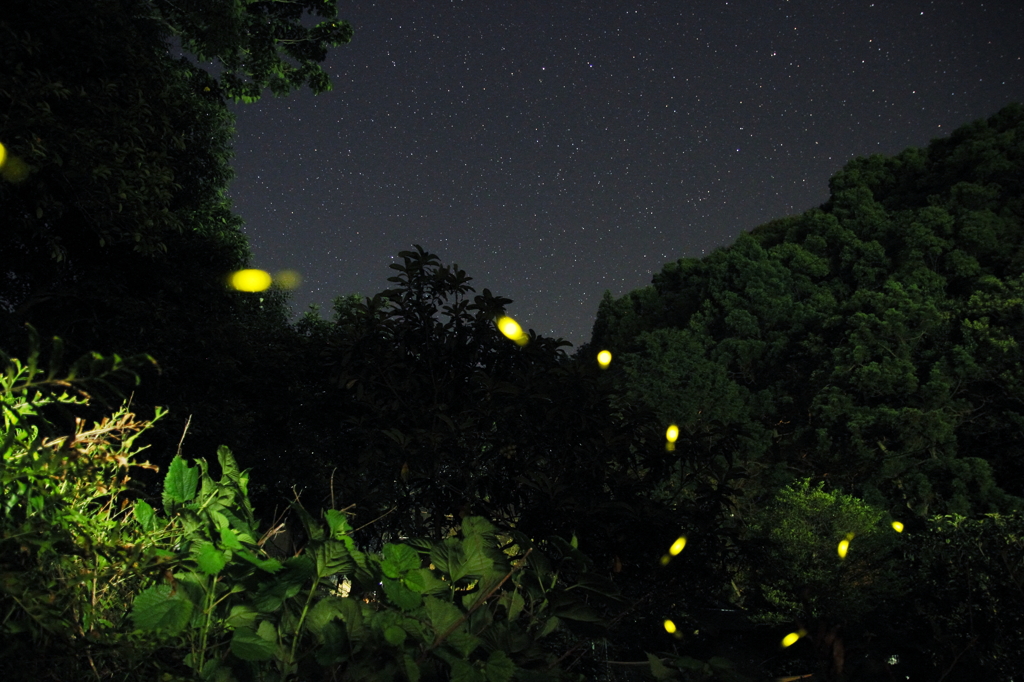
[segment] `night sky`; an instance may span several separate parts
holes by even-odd
[[[354,293],[370,295],[386,288],[396,254],[417,244],[466,270],[476,287],[515,299],[508,312],[525,327],[578,344],[587,341],[603,291],[617,295],[645,285],[666,262],[707,253],[762,223],[817,206],[826,199],[828,178],[854,156],[898,153],[1024,99],[1024,2],[848,0],[507,1],[503,0],[341,2],[338,14],[355,27],[354,41],[331,52],[326,65],[335,90],[315,97],[307,92],[238,107],[232,198],[254,252],[254,266],[269,270],[296,269],[305,279],[291,297],[296,313],[318,303],[327,317],[333,297]]]

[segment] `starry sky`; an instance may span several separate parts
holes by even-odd
[[[1024,4],[1019,0],[838,0],[392,0],[379,2],[339,0],[339,16],[354,25],[354,41],[332,51],[325,64],[335,89],[318,97],[305,92],[235,107],[237,132],[231,196],[252,247],[255,268],[298,270],[304,281],[291,295],[296,314],[317,303],[327,317],[333,297],[355,293],[371,295],[386,288],[398,252],[417,244],[466,270],[475,286],[515,300],[508,312],[525,327],[578,344],[587,342],[603,291],[618,295],[648,284],[665,262],[706,254],[764,222],[815,207],[828,197],[828,178],[854,156],[895,153],[945,135],[963,123],[991,115],[1011,101],[1024,101]]]

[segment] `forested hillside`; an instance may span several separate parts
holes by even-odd
[[[626,403],[646,405],[680,426],[687,448],[740,463],[749,473],[746,502],[752,505],[794,477],[811,477],[857,495],[896,514],[972,514],[1016,508],[1024,491],[1024,356],[1020,345],[1024,330],[1024,111],[1014,104],[985,121],[972,123],[922,149],[909,149],[896,156],[857,158],[830,180],[830,199],[819,208],[764,224],[703,259],[683,259],[665,266],[649,286],[616,299],[606,294],[594,327],[592,348],[610,348],[618,359],[612,372],[626,390]]]

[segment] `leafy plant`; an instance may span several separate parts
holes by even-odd
[[[176,456],[168,470],[163,489],[163,518],[143,500],[134,504],[135,515],[144,530],[169,526],[178,557],[177,570],[136,597],[130,616],[138,630],[161,635],[167,645],[185,650],[184,664],[205,680],[282,680],[332,675],[348,680],[437,679],[496,682],[563,679],[555,652],[544,644],[567,623],[597,624],[601,619],[587,601],[609,590],[586,572],[587,562],[569,543],[554,544],[565,553],[556,565],[525,537],[499,536],[491,523],[477,516],[462,519],[459,533],[439,541],[419,540],[385,544],[380,553],[364,553],[355,546],[347,515],[331,508],[317,521],[296,501],[291,508],[301,524],[307,542],[296,555],[279,560],[264,555],[247,495],[248,472],[240,471],[227,447],[217,452],[222,476],[215,481],[203,459],[193,466]],[[578,578],[570,584],[559,578],[569,572]]]
[[[0,434],[0,627],[4,639],[0,659],[13,674],[38,679],[57,669],[63,676],[80,667],[100,671],[108,664],[104,647],[117,642],[130,659],[131,646],[123,620],[130,593],[160,564],[160,555],[150,552],[156,540],[141,533],[131,524],[123,502],[130,487],[135,438],[153,422],[139,419],[126,405],[94,423],[79,417],[62,421],[66,411],[84,414],[95,395],[115,390],[118,379],[130,376],[137,362],[91,354],[76,361],[67,372],[60,372],[62,345],[55,339],[47,369],[40,366],[38,349],[33,351],[26,362],[0,355],[0,410],[3,419]]]

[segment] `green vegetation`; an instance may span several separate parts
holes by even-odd
[[[1014,104],[923,149],[853,161],[831,180],[831,199],[818,209],[763,225],[707,257],[668,264],[647,288],[601,303],[591,344],[570,358],[564,342],[530,333],[525,346],[508,341],[494,326],[511,303],[421,247],[399,253],[391,288],[371,297],[338,297],[329,320],[314,312],[289,324],[284,293],[230,291],[226,275],[249,264],[247,245],[226,198],[232,129],[226,101],[330,86],[319,64],[328,50],[352,37],[331,0],[269,3],[106,0],[81,6],[44,0],[17,3],[0,20],[0,125],[6,157],[0,170],[0,407],[4,419],[0,440],[0,666],[11,679],[398,680],[738,680],[811,674],[826,680],[1008,679],[1024,667],[1024,516],[1024,366],[1024,108]],[[602,372],[592,356],[606,347],[616,359]],[[215,78],[189,56],[221,62]],[[671,423],[681,434],[670,450],[663,434]]]

